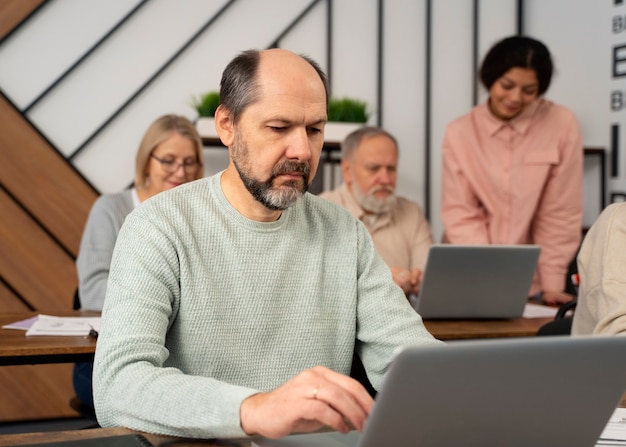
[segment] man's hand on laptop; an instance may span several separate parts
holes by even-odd
[[[319,366],[302,372],[283,385],[270,392],[252,395],[243,401],[240,410],[241,428],[249,435],[259,435],[270,438],[278,438],[293,433],[305,433],[315,431],[325,426],[343,433],[355,429],[362,431],[366,420],[373,405],[373,399],[361,384],[352,378],[323,367]]]

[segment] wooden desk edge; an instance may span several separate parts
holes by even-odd
[[[548,322],[553,321],[553,317],[544,317],[542,318],[521,318],[509,320],[424,320],[424,324],[427,330],[436,338],[442,340],[451,340],[472,339],[495,338],[518,337],[535,336],[539,328]]]
[[[130,429],[119,427],[113,428],[97,428],[78,430],[26,433],[0,435],[0,447],[5,446],[16,446],[55,442],[79,440],[92,439],[131,434],[140,434],[150,441],[154,446],[165,445],[174,445],[177,447],[206,447],[229,446],[250,447],[252,439],[235,439],[213,440],[191,439],[179,438],[161,435],[142,433]]]
[[[33,317],[39,314],[52,314],[43,312],[30,311],[18,313],[0,313],[0,338],[2,342],[0,353],[0,366],[51,363],[70,363],[86,361],[92,361],[95,353],[96,341],[92,339],[79,336],[37,336],[27,337],[24,330],[1,328],[1,326]],[[100,312],[84,311],[68,311],[51,313],[57,316],[99,316]]]

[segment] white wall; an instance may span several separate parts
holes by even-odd
[[[620,121],[620,113],[612,113],[610,109],[610,92],[613,88],[611,77],[611,64],[612,48],[615,38],[610,30],[613,15],[626,15],[626,6],[614,6],[612,2],[552,0],[548,1],[531,0],[526,2],[526,14],[533,19],[528,19],[525,28],[526,32],[544,41],[552,52],[556,70],[552,84],[546,95],[550,99],[565,105],[575,111],[580,124],[585,146],[610,148],[610,125],[615,120]],[[584,226],[590,226],[601,209],[599,183],[599,164],[597,158],[587,158],[585,168],[584,209]],[[609,181],[608,186],[617,187],[623,180]],[[626,87],[626,83],[622,81],[622,87]]]
[[[266,48],[313,3],[311,10],[280,40],[279,46],[312,56],[330,73],[333,96],[355,96],[368,101],[373,112],[372,125],[382,118],[382,125],[397,136],[401,148],[398,192],[424,205],[429,198],[430,216],[436,238],[442,233],[439,212],[440,184],[440,146],[445,126],[451,119],[468,111],[473,103],[475,61],[472,54],[473,0],[383,0],[382,71],[382,102],[378,104],[378,0],[333,0],[332,36],[327,35],[327,0],[237,0],[142,92],[137,90],[208,21],[229,2],[225,0],[151,0],[33,108],[25,108],[140,1],[136,0],[56,0],[45,4],[41,11],[0,45],[0,89],[26,116],[101,192],[114,192],[127,186],[132,180],[134,152],[147,125],[161,114],[175,112],[196,119],[190,103],[193,96],[218,87],[222,69],[233,56],[245,48]],[[547,97],[574,109],[581,123],[585,146],[610,147],[610,124],[622,121],[623,110],[610,110],[610,95],[614,89],[626,93],[626,80],[611,78],[612,46],[626,41],[625,32],[612,32],[612,17],[626,14],[626,7],[593,0],[525,0],[523,19],[526,33],[544,40],[554,54],[557,72]],[[516,0],[482,0],[478,2],[478,60],[497,39],[516,32]],[[592,222],[599,211],[597,163],[591,160],[586,169],[585,221]],[[228,154],[222,149],[206,149],[207,175],[225,167]],[[620,165],[620,176],[609,181],[610,190],[625,191],[624,170]],[[132,98],[120,114],[108,122],[111,115]],[[430,68],[425,65],[427,49],[433,54]],[[88,142],[84,141],[105,123],[103,130]],[[332,44],[330,67],[326,45]],[[426,33],[426,23],[432,28],[429,42]],[[430,185],[425,184],[426,168],[430,173]],[[427,94],[431,100],[430,111],[425,108]],[[430,164],[426,167],[426,153],[430,150]],[[621,147],[626,139],[621,125]],[[430,144],[427,148],[425,135],[430,134]],[[433,82],[427,90],[427,74]],[[426,13],[428,4],[431,8],[430,18]],[[479,89],[481,101],[486,93]]]

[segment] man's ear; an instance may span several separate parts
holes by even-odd
[[[347,160],[343,159],[341,162],[341,166],[342,176],[345,183],[350,184],[352,183],[352,175],[350,162]]]
[[[226,109],[221,104],[217,109],[215,113],[215,125],[216,131],[219,137],[222,142],[226,147],[230,147],[234,140],[234,123],[231,112]]]

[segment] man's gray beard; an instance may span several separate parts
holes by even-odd
[[[366,195],[362,192],[356,183],[353,183],[353,193],[358,204],[365,210],[371,213],[378,214],[388,213],[395,205],[397,200],[396,196],[391,188],[379,187],[372,188]],[[392,194],[384,199],[379,199],[374,196],[374,193],[380,190],[388,190],[392,192]]]
[[[309,182],[310,170],[308,163],[300,163],[293,161],[287,161],[275,166],[268,181],[258,181],[248,174],[248,162],[247,164],[248,150],[247,145],[242,141],[240,135],[236,134],[232,149],[232,155],[233,163],[246,188],[256,200],[269,209],[282,211],[295,204],[303,195],[307,191]],[[303,172],[303,185],[301,188],[298,181],[288,181],[277,187],[273,185],[274,179],[282,173],[291,172]]]

